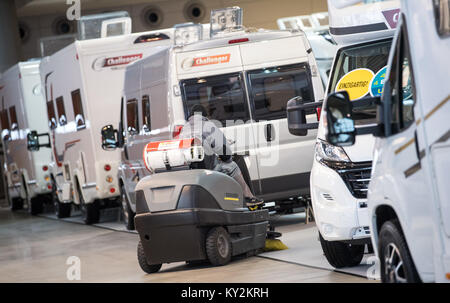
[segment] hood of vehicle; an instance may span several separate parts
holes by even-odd
[[[375,141],[374,135],[360,135],[356,137],[354,146],[347,147],[343,147],[346,153],[352,162],[359,162],[372,161],[373,157],[373,153]]]

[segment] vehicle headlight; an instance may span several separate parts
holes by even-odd
[[[319,139],[316,143],[315,148],[315,154],[316,160],[320,162],[325,162],[329,161],[332,162],[350,162],[349,158],[342,147],[335,146],[325,141]]]

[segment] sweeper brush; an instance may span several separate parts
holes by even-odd
[[[266,238],[264,250],[265,252],[283,250],[288,249],[288,248],[281,240],[277,239],[277,238],[281,237],[281,233],[275,232],[272,227],[271,230],[267,232],[267,236]]]

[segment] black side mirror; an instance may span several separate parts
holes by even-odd
[[[37,131],[33,130],[34,131],[30,131],[27,135],[27,149],[30,151],[39,151],[41,147],[45,147],[49,148],[51,147],[50,140],[50,136],[48,133],[38,134]],[[40,144],[40,137],[44,136],[48,138],[48,143],[42,144]]]
[[[113,150],[120,146],[119,145],[117,138],[116,140],[117,132],[112,125],[107,125],[102,128],[101,132],[102,138],[102,148],[105,150]]]
[[[337,92],[329,95],[326,102],[326,115],[328,132],[326,136],[328,142],[336,146],[352,146],[355,142],[356,130],[354,121],[352,115],[352,107],[353,107],[348,94],[345,90],[341,92]]]
[[[292,135],[301,136],[305,136],[308,134],[308,130],[318,128],[319,123],[307,123],[306,116],[308,111],[316,109],[321,108],[323,102],[315,102],[303,103],[302,97],[298,96],[287,102],[287,107],[286,109],[287,113],[288,127],[289,131]]]

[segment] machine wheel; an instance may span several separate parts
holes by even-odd
[[[322,249],[329,264],[336,268],[351,267],[359,265],[363,258],[365,249],[365,245],[354,245],[346,243],[339,241],[326,241],[319,232],[319,236]]]
[[[398,220],[393,221],[387,221],[382,225],[379,236],[379,250],[381,274],[381,279],[383,283],[417,283],[421,282],[408,248],[404,237],[399,226]]]
[[[84,200],[84,199],[78,184],[78,192],[81,210],[83,215],[83,219],[85,223],[85,224],[89,225],[98,223],[100,218],[100,211],[97,199],[91,203],[86,204]]]
[[[134,220],[135,214],[132,210],[130,206],[130,204],[127,197],[124,185],[122,184],[120,189],[121,191],[121,200],[123,215],[125,225],[128,230],[134,230],[135,228]]]
[[[148,264],[146,258],[142,243],[139,241],[137,249],[137,252],[138,262],[142,270],[148,274],[155,273],[159,271],[162,266],[162,264],[158,264],[152,265]]]
[[[65,218],[70,217],[71,211],[71,203],[62,203],[60,202],[57,194],[57,189],[56,182],[52,177],[52,186],[51,199],[54,205],[55,213],[58,219],[59,218]]]
[[[206,252],[210,263],[216,266],[224,265],[228,263],[231,259],[232,250],[232,246],[230,236],[226,230],[222,227],[216,227],[211,229],[208,233],[206,237]]]

